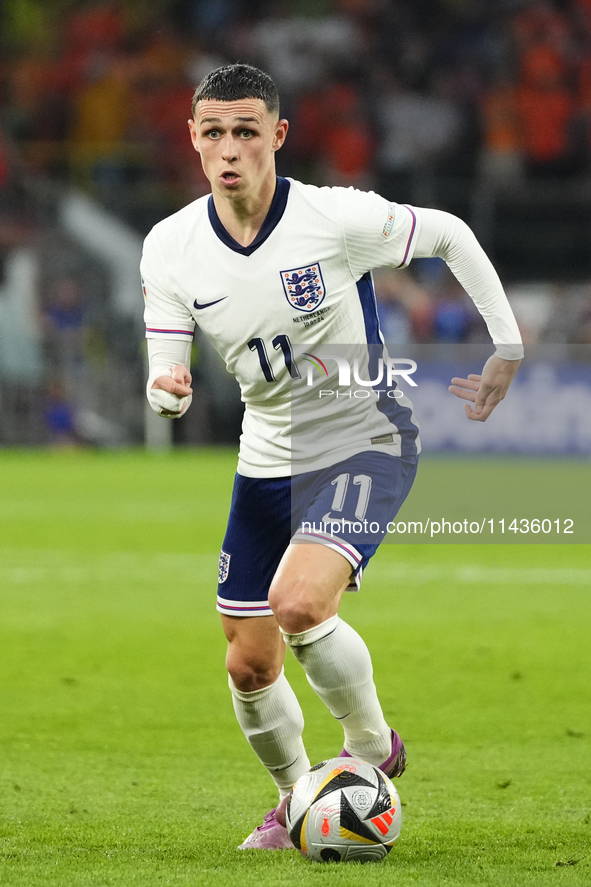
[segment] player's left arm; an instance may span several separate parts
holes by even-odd
[[[495,407],[505,396],[523,357],[523,346],[518,326],[500,280],[492,264],[471,230],[462,220],[446,212],[424,208],[414,208],[420,222],[414,257],[442,257],[454,275],[472,299],[485,321],[496,348],[495,354],[488,359],[481,374],[470,374],[467,379],[453,378],[449,389],[454,395],[471,402],[465,405],[467,418],[478,421],[485,421]]]
[[[463,405],[468,418],[477,421],[485,421],[495,407],[505,396],[521,362],[517,359],[508,360],[493,354],[485,363],[482,374],[469,374],[467,379],[456,377],[452,378],[452,383],[448,390],[459,398],[473,402],[474,408],[468,404]]]

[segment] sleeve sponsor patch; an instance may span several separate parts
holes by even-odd
[[[388,215],[385,223],[381,232],[383,237],[387,238],[391,232],[394,222],[394,204],[390,203],[388,205]]]

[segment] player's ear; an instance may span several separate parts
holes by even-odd
[[[192,144],[195,150],[199,153],[198,141],[197,137],[198,135],[197,131],[197,127],[193,119],[187,120],[190,133]]]
[[[276,122],[274,137],[272,147],[273,151],[279,150],[283,144],[285,140],[289,125],[287,119],[281,119]]]

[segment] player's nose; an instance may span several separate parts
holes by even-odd
[[[232,134],[228,133],[223,139],[222,150],[222,158],[227,161],[235,160],[238,156],[238,148],[237,143]]]

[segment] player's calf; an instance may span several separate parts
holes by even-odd
[[[263,617],[231,617],[223,615],[222,621],[228,644],[226,666],[235,687],[243,692],[253,692],[273,684],[281,674],[285,653],[285,646],[275,619],[271,616]]]

